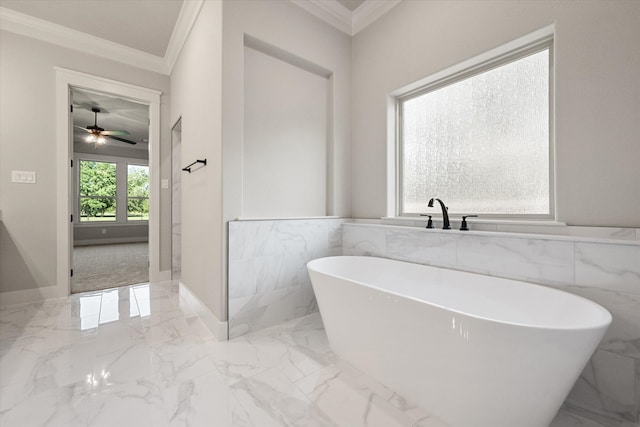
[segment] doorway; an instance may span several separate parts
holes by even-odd
[[[72,150],[73,158],[71,198],[73,202],[72,244],[73,248],[72,261],[73,276],[71,282],[71,294],[149,282],[148,222],[149,216],[149,105],[109,94],[71,87],[71,111],[73,127]]]
[[[72,261],[74,236],[73,229],[73,214],[78,215],[73,195],[75,182],[74,175],[72,138],[74,126],[70,107],[72,103],[72,91],[76,89],[122,99],[130,102],[147,105],[148,111],[148,157],[149,193],[148,198],[149,212],[147,225],[148,231],[148,273],[150,282],[168,280],[171,271],[160,272],[160,252],[159,243],[160,237],[159,198],[160,181],[159,177],[160,155],[160,92],[158,91],[57,67],[56,69],[57,153],[58,174],[57,179],[57,261],[58,269],[56,286],[52,296],[60,297],[69,295],[71,290]],[[109,129],[98,120],[98,127]]]

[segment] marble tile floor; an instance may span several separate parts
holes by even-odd
[[[342,361],[330,350],[319,313],[225,342],[217,342],[199,318],[186,307],[175,283],[139,285],[73,295],[65,299],[0,308],[0,427],[56,426],[127,427],[161,426],[220,427],[320,426],[447,427],[444,423]],[[551,427],[595,427],[599,425],[562,410]]]

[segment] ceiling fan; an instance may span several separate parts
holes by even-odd
[[[95,116],[94,125],[90,125],[85,128],[76,125],[75,127],[89,133],[89,134],[85,139],[86,142],[93,142],[97,144],[106,144],[106,137],[123,142],[134,145],[136,144],[136,142],[120,137],[120,136],[129,134],[129,132],[122,130],[106,130],[102,128],[97,125],[97,114],[102,111],[98,108],[92,108],[92,112],[94,112]]]

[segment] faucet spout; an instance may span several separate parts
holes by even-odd
[[[440,205],[442,210],[443,222],[443,229],[451,229],[448,214],[447,208],[444,204],[442,200],[438,198],[431,198],[428,203],[428,207],[433,207],[434,201],[434,200],[438,201]]]

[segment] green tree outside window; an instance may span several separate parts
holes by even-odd
[[[127,184],[127,220],[148,220],[149,216],[149,170],[148,166],[132,165],[128,165]]]
[[[80,168],[80,222],[93,221],[116,221],[116,164],[112,163],[81,160],[79,164]]]

